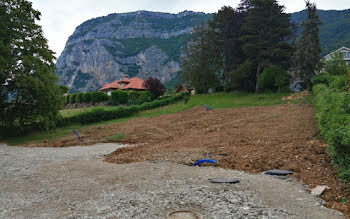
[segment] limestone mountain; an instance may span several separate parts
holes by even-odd
[[[190,32],[193,27],[211,18],[212,14],[199,13],[187,11],[177,14],[175,14],[141,11],[129,13],[114,14],[89,20],[77,27],[73,34],[69,37],[64,50],[57,61],[57,72],[61,83],[69,87],[71,92],[83,92],[96,90],[104,84],[122,78],[126,73],[131,77],[137,76],[145,79],[149,77],[157,77],[163,82],[168,82],[176,79],[180,70],[179,61],[182,49],[186,44],[190,37]]]
[[[187,11],[176,14],[142,11],[128,13],[114,14],[89,20],[77,27],[72,36],[69,37],[64,50],[57,61],[57,73],[60,79],[60,83],[69,87],[71,92],[91,91],[96,90],[106,83],[123,78],[125,73],[132,77],[137,76],[141,78],[155,77],[168,84],[176,81],[180,70],[179,60],[182,53],[182,49],[190,39],[190,32],[193,27],[212,18],[212,14],[199,13]],[[337,11],[333,10],[319,10],[319,14],[323,23],[321,27],[320,36],[324,55],[343,46],[350,47],[350,10]],[[291,14],[291,21],[298,25],[306,18],[306,10]]]

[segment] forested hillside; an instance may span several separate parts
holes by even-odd
[[[333,10],[318,10],[322,22],[320,36],[322,48],[323,49],[322,54],[325,55],[343,46],[350,47],[350,9],[346,10],[339,11]],[[300,25],[302,21],[306,18],[306,10],[294,13],[291,14],[291,19],[293,23]]]

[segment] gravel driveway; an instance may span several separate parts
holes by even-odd
[[[118,144],[100,144],[91,146],[59,148],[46,148],[10,147],[0,143],[0,218],[165,218],[169,212],[180,210],[186,210],[198,212],[205,218],[343,218],[339,212],[322,207],[322,200],[314,197],[306,191],[306,187],[292,178],[282,179],[264,175],[252,175],[237,171],[208,167],[191,167],[167,162],[151,163],[113,164],[103,161],[103,155],[108,154],[123,146]],[[208,178],[235,177],[240,179],[241,183],[229,185],[209,183]]]

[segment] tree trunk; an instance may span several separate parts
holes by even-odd
[[[258,61],[257,71],[256,76],[256,83],[255,92],[258,93],[259,91],[258,79],[260,75],[261,69],[261,61]]]

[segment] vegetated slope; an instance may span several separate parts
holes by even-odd
[[[206,22],[213,15],[202,13],[198,13],[186,11],[178,14],[163,13],[142,11],[132,12],[133,13],[114,14],[89,20],[78,26],[72,36],[69,37],[64,50],[57,62],[57,70],[61,83],[69,87],[71,92],[86,91],[91,91],[100,88],[103,84],[111,82],[117,79],[121,79],[125,73],[129,74],[131,77],[136,76],[143,78],[151,77],[157,77],[163,82],[170,81],[177,78],[177,74],[180,70],[179,63],[182,48],[190,38],[190,30],[202,22]]]
[[[91,91],[96,90],[104,84],[122,78],[125,73],[143,78],[156,77],[169,86],[174,86],[179,82],[178,73],[180,69],[179,60],[183,48],[190,39],[190,32],[193,27],[212,18],[213,14],[197,13],[187,11],[177,14],[142,11],[128,13],[114,14],[89,20],[78,26],[72,36],[69,37],[64,50],[57,61],[57,72],[61,83],[69,87],[71,92]],[[350,46],[350,10],[336,11],[332,10],[328,11],[319,10],[322,23],[320,36],[324,55],[342,46]],[[291,13],[291,21],[299,26],[306,15],[306,11]]]
[[[322,52],[323,55],[326,55],[335,50],[343,46],[350,47],[350,9],[346,10],[319,10],[318,13],[320,17],[322,22],[320,34],[320,37],[323,51]],[[294,13],[291,14],[291,21],[299,26],[306,17],[306,12],[304,9],[303,11]]]

